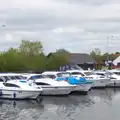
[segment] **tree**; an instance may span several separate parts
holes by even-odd
[[[98,67],[102,66],[100,65],[103,64],[102,57],[101,56],[101,52],[99,48],[95,48],[90,54],[91,56],[100,66],[98,66]]]
[[[115,52],[115,54],[120,54],[120,52]]]
[[[29,71],[30,70],[40,72],[40,71],[44,71],[44,70],[46,66],[46,56],[45,58],[44,54],[40,54],[39,56],[33,56],[35,57],[31,56],[24,56],[24,60],[23,60],[26,67],[26,70]]]
[[[9,72],[7,71],[13,71],[11,72],[16,71],[16,72],[19,71],[23,71],[21,70],[25,69],[25,67],[24,63],[22,59],[23,55],[22,57],[21,54],[12,48],[9,49],[9,50],[0,55],[0,70],[5,72],[5,71]]]
[[[22,40],[20,45],[19,48],[20,52],[21,52],[25,55],[32,56],[36,56],[43,52],[43,46],[41,42],[42,41],[34,41],[26,40]]]
[[[99,48],[95,48],[90,54],[92,56],[101,55],[101,52]]]
[[[13,47],[9,48],[7,52],[14,53],[15,53],[19,52],[17,48],[11,48]]]
[[[67,59],[69,58],[70,52],[68,50],[64,49],[58,49],[57,51],[56,49],[55,55],[57,55]]]
[[[56,53],[68,53],[66,54],[70,53],[68,50],[64,49],[58,49],[57,48]]]
[[[51,56],[49,56],[48,60],[47,58],[47,62],[46,66],[48,70],[59,70],[59,67],[63,65],[68,63],[68,61],[65,56],[56,54],[51,54]]]

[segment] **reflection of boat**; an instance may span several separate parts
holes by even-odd
[[[42,97],[43,101],[42,99],[42,104],[44,104],[44,106],[48,106],[49,104],[52,105],[50,104],[55,105],[59,106],[57,107],[62,106],[67,106],[65,107],[72,106],[76,106],[77,108],[78,105],[82,105],[83,106],[87,104],[92,105],[90,104],[95,104],[91,101],[93,100],[87,95],[87,96],[82,95],[84,96],[79,95],[81,96],[77,95],[71,95],[67,97]]]
[[[82,110],[93,105],[94,103],[91,98],[88,97],[90,96],[73,95],[71,95],[67,97],[42,97],[43,99],[41,104],[44,104],[44,109],[45,111],[43,115],[44,116],[48,115],[45,113],[49,111],[49,114],[51,111],[51,114],[54,113],[60,116],[62,120],[63,119],[67,119],[71,120],[71,116],[72,118],[74,113],[75,115],[77,110],[78,111],[79,109],[79,113],[81,109]]]
[[[2,100],[1,98],[0,103],[0,107],[5,108],[6,106],[11,108],[15,108],[24,109],[25,108],[26,109],[35,108],[39,108],[43,109],[44,107],[44,105],[41,105],[41,100],[38,104],[38,102],[34,100],[20,101],[6,100]]]
[[[93,99],[94,101],[98,102],[102,100],[106,101],[110,101],[109,102],[113,100],[115,98],[117,97],[115,96],[119,96],[120,92],[120,89],[114,89],[106,88],[108,89],[100,90],[91,90],[89,93],[89,97]]]
[[[14,79],[14,80],[11,78],[15,78],[13,74],[0,74],[0,98],[9,99],[36,99],[41,93],[43,91],[41,87],[37,88],[39,87],[37,85],[33,83],[29,83],[28,81],[24,80],[20,80]]]

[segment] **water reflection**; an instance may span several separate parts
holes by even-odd
[[[33,100],[21,101],[7,100],[0,100],[0,109],[4,108],[6,105],[8,107],[9,106],[13,108],[15,108],[19,107],[21,109],[26,108],[27,109],[35,107],[34,108],[40,107],[43,108],[45,107],[39,103],[41,102],[37,103],[39,102]]]
[[[113,89],[109,88],[111,89],[98,90],[94,90],[90,91],[89,95],[90,99],[91,97],[92,99],[95,103],[103,101],[109,104],[109,106],[112,102],[112,101],[120,99],[120,89],[116,88],[118,89]]]
[[[24,120],[25,115],[26,111],[28,111],[28,115],[34,111],[32,110],[38,110],[39,108],[42,112],[44,108],[44,106],[39,103],[35,101],[29,100],[31,101],[15,101],[9,100],[11,101],[7,100],[0,100],[0,109],[1,113],[0,115],[0,119],[7,120],[15,120],[19,118],[23,117],[23,120]],[[22,112],[22,117],[21,115]]]
[[[95,119],[100,120],[104,120],[108,119],[111,120],[115,119],[116,120],[120,120],[117,118],[120,118],[119,112],[120,110],[119,106],[120,96],[120,89],[105,89],[103,90],[94,90],[90,91],[88,95],[71,95],[67,97],[44,97],[43,96],[42,101],[38,102],[34,101],[16,101],[0,100],[0,109],[1,113],[0,114],[0,118],[6,120],[28,120],[26,119],[33,120],[58,120],[79,120],[80,118],[83,120],[91,120]]]

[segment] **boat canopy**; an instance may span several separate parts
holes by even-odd
[[[66,78],[65,77],[58,77],[58,78],[56,78],[57,81],[65,80],[68,81],[70,84],[74,85],[74,84],[87,84],[90,83],[89,81],[86,80],[86,78],[83,77],[78,77],[78,78],[72,76],[71,77],[66,77]],[[91,83],[92,83],[92,82]]]

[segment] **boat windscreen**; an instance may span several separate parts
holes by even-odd
[[[62,73],[57,73],[57,77],[70,77],[71,74],[68,72],[60,72]]]
[[[2,76],[3,79],[7,81],[10,80],[9,76]]]
[[[106,72],[105,75],[114,75],[114,73],[110,72]]]
[[[47,76],[43,75],[34,75],[29,78],[30,79],[36,79],[47,78]]]
[[[62,77],[62,75],[63,74],[59,73],[58,72],[57,77]]]
[[[95,75],[95,73],[91,72],[84,72],[85,75]]]
[[[26,79],[22,76],[13,76],[17,79]]]
[[[70,77],[71,74],[66,72],[65,73],[61,73],[62,75],[62,77]]]
[[[9,76],[10,80],[16,80],[16,77],[14,76]]]

